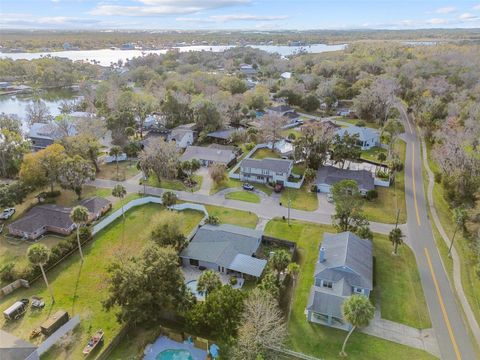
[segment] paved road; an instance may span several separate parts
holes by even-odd
[[[173,191],[181,200],[186,201],[226,207],[255,213],[259,218],[270,219],[277,217],[288,216],[288,208],[281,206],[275,198],[270,197],[266,200],[258,204],[241,201],[225,199],[223,194],[215,195],[207,195],[182,191]],[[320,203],[319,208],[314,212],[291,209],[290,218],[299,220],[322,224],[331,224],[332,206]],[[384,234],[388,234],[395,225],[372,222],[370,222],[370,227],[372,231]],[[112,188],[119,183],[111,180],[96,179],[90,184],[102,188]],[[127,181],[122,183],[126,188],[128,192],[143,192],[143,186]],[[146,193],[149,195],[161,196],[163,189],[146,186]],[[406,225],[401,225],[402,230],[407,231]]]
[[[427,212],[427,201],[424,190],[422,176],[422,161],[420,143],[414,126],[410,123],[405,110],[401,108],[402,116],[406,122],[406,133],[404,137],[407,142],[407,147],[405,167],[405,186],[407,213],[407,225],[409,242],[414,250],[422,284],[429,310],[432,323],[439,344],[442,359],[477,359],[468,333],[467,326],[462,317],[460,306],[457,302],[446,273],[444,269],[434,240],[430,221]]]

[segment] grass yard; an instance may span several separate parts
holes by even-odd
[[[293,350],[324,359],[342,359],[338,355],[347,332],[308,322],[304,313],[313,279],[313,275],[320,242],[324,232],[333,232],[334,230],[331,226],[321,225],[296,221],[292,221],[291,227],[283,220],[276,219],[268,222],[265,234],[297,242],[298,260],[301,267],[296,286],[288,328],[290,334],[287,346]],[[391,360],[412,359],[436,359],[425,352],[384,340],[355,331],[352,335],[347,346],[348,359],[387,359]],[[404,299],[410,299],[411,293],[400,295]],[[389,267],[387,275],[392,272]]]
[[[147,181],[147,185],[149,186],[167,189],[171,190],[184,191],[190,191],[194,192],[200,189],[204,177],[197,175],[193,175],[193,179],[196,181],[197,185],[192,188],[186,186],[182,181],[174,179],[174,180],[167,179],[163,179],[159,182],[155,175],[151,175]]]
[[[100,170],[96,175],[97,178],[111,180],[122,181],[130,178],[136,175],[140,172],[137,168],[137,162],[132,160],[123,161],[118,163],[118,169],[119,167],[118,175],[118,179],[117,177],[116,162],[110,163],[104,163],[99,166]]]
[[[258,149],[252,154],[251,158],[254,159],[274,158],[281,158],[279,154],[276,152],[275,152],[268,148],[260,148],[262,149]]]
[[[380,299],[382,318],[401,323],[420,329],[430,328],[431,324],[427,307],[413,251],[406,245],[399,246],[398,251],[398,256],[392,255],[393,246],[386,235],[375,234],[374,243],[374,255],[376,259],[376,287],[377,295]],[[408,301],[404,300],[408,295]]]
[[[225,195],[225,199],[237,200],[254,203],[260,203],[260,197],[256,194],[252,192],[243,190],[243,191],[232,192]]]
[[[0,300],[0,310],[3,311],[17,299],[38,295],[47,300],[47,306],[41,311],[28,311],[22,318],[6,325],[3,316],[0,322],[0,328],[28,341],[30,331],[37,327],[47,319],[49,315],[60,309],[68,311],[71,316],[79,314],[81,318],[81,323],[75,332],[60,347],[56,347],[49,351],[42,359],[83,359],[82,350],[91,334],[101,327],[105,332],[105,347],[120,329],[120,324],[116,322],[115,311],[107,312],[102,308],[102,302],[107,296],[107,276],[106,267],[110,261],[120,254],[131,255],[138,254],[142,248],[148,241],[152,226],[165,210],[157,204],[149,204],[129,211],[126,216],[125,229],[125,237],[122,236],[122,221],[118,220],[96,236],[96,239],[84,247],[85,263],[81,263],[78,253],[73,255],[46,274],[55,294],[56,302],[52,307],[50,302],[48,292],[42,280],[33,283],[30,289],[18,290],[12,294]],[[196,226],[203,216],[201,212],[189,211],[183,211],[183,218],[184,233],[187,234]]]
[[[356,125],[361,121],[363,121],[365,123],[365,127],[376,129],[380,129],[380,125],[374,122],[370,122],[365,120],[357,119],[352,119],[344,117],[340,117],[340,116],[336,118],[336,120],[351,124],[352,125]]]
[[[299,189],[283,188],[280,200],[282,202],[283,206],[288,207],[288,201],[290,197],[291,203],[291,207],[295,209],[309,211],[315,211],[318,207],[318,202],[317,193],[313,192],[310,192],[306,186],[303,186]]]
[[[404,170],[396,174],[396,182],[387,188],[377,186],[376,189],[378,192],[378,198],[372,201],[365,201],[364,212],[368,220],[378,222],[394,224],[396,220],[397,212],[397,208],[400,209],[399,219],[399,223],[405,223],[407,214],[406,213],[405,190],[405,181]],[[403,140],[399,140],[396,146],[402,162],[405,163],[405,158],[406,144]]]
[[[297,139],[301,137],[302,136],[302,132],[293,128],[289,128],[291,129],[286,129],[281,132],[281,135],[286,138],[288,138],[289,135],[292,134],[296,137],[294,138]]]
[[[219,184],[217,184],[213,183],[211,188],[210,191],[210,195],[212,195],[222,190],[229,188],[241,188],[243,183],[239,180],[228,178],[227,180]],[[267,194],[267,195],[271,195],[273,191],[273,189],[269,186],[264,184],[252,183],[253,186],[257,189]]]
[[[211,205],[205,205],[209,215],[217,216],[221,223],[229,224],[251,228],[255,228],[258,221],[257,215],[251,212],[249,212],[233,209]]]
[[[379,163],[385,163],[378,159],[378,155],[382,153],[386,155],[387,155],[387,150],[381,147],[375,146],[371,148],[372,149],[362,151],[361,154],[360,158],[365,160],[372,161]]]

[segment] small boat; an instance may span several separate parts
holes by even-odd
[[[97,345],[103,341],[104,334],[104,330],[98,330],[90,339],[87,344],[83,350],[83,355],[87,356],[95,349]]]

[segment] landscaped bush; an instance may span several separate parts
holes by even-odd
[[[90,227],[84,227],[86,226],[82,227],[81,226],[79,233],[80,240],[83,242],[87,240],[92,236],[92,232]]]
[[[361,127],[365,127],[366,125],[365,121],[361,120],[359,120],[356,124],[356,126]]]
[[[250,143],[246,143],[245,146],[245,147],[247,151],[251,151],[255,146],[255,143],[251,142]]]
[[[15,263],[13,262],[9,262],[2,266],[0,270],[0,279],[2,282],[9,283],[15,281],[16,277],[16,273],[14,267],[15,267]]]
[[[316,184],[313,184],[310,189],[311,192],[314,193],[318,192],[318,188]]]
[[[439,184],[441,183],[442,179],[442,173],[438,172],[435,172],[434,175],[434,181]]]
[[[213,225],[218,225],[220,222],[219,218],[216,216],[212,215],[208,217],[205,222],[208,224]]]
[[[378,191],[375,189],[371,190],[369,190],[366,194],[366,199],[370,201],[371,200],[378,198]]]
[[[376,175],[378,178],[388,180],[389,178],[389,174],[386,172],[382,171],[378,171],[376,174]]]
[[[232,286],[236,285],[238,281],[236,277],[235,276],[231,276],[230,279],[230,285]]]

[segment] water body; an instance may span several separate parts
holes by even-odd
[[[113,63],[117,63],[120,60],[124,62],[135,57],[144,56],[150,54],[163,54],[167,52],[167,49],[159,50],[120,50],[102,49],[100,50],[84,50],[68,51],[48,52],[26,53],[0,53],[0,58],[10,58],[14,60],[21,59],[31,60],[41,58],[47,56],[53,56],[67,58],[73,61],[82,60],[84,61],[95,62],[102,66],[109,66]],[[331,45],[323,44],[316,44],[308,46],[285,46],[263,45],[250,45],[251,47],[266,51],[270,53],[277,53],[283,56],[291,55],[303,51],[310,53],[318,53],[342,50],[346,48],[346,44]],[[228,49],[235,47],[234,45],[229,45],[225,46],[190,46],[176,47],[180,52],[199,51],[203,51],[222,52]]]
[[[25,121],[27,112],[26,111],[27,105],[31,103],[34,99],[34,94],[19,94],[15,95],[8,95],[0,96],[0,113],[15,114],[21,119]],[[48,90],[43,90],[36,95],[43,100],[52,116],[56,116],[60,114],[59,106],[63,101],[72,102],[78,98],[78,93],[70,89],[52,89]]]

